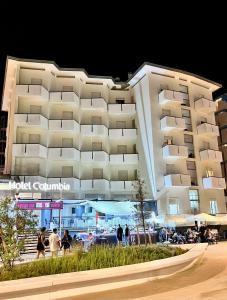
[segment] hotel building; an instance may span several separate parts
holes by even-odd
[[[216,103],[212,99],[212,93],[220,88],[219,84],[190,73],[153,64],[145,63],[125,82],[116,82],[111,77],[89,76],[84,69],[62,69],[53,62],[25,60],[9,57],[7,61],[2,106],[2,110],[8,112],[7,140],[4,173],[9,174],[17,181],[26,182],[69,183],[71,188],[69,192],[58,193],[42,192],[42,198],[62,198],[68,201],[89,199],[112,200],[134,200],[136,191],[133,185],[139,173],[146,183],[146,198],[157,203],[158,214],[182,214],[202,212],[213,213],[226,213],[224,190],[226,185],[221,168],[222,154],[218,147],[219,130],[215,122]]]

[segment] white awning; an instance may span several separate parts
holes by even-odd
[[[134,203],[133,203],[129,201],[123,201],[119,202],[115,201],[102,201],[98,200],[100,201],[87,201],[87,203],[97,211],[101,213],[112,215],[119,215],[117,216],[126,215],[130,215],[136,212],[136,208],[134,207]]]

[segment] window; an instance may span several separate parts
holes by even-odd
[[[122,181],[126,180],[127,182],[128,178],[128,171],[126,170],[119,170],[118,172],[118,176],[119,180],[123,180]]]
[[[171,110],[163,109],[162,110],[162,117],[169,116],[171,116]]]
[[[73,91],[73,87],[71,86],[63,86],[62,91],[71,92]]]
[[[171,136],[164,136],[163,146],[166,145],[172,145],[173,143],[173,137]]]
[[[91,92],[91,98],[101,98],[102,96],[101,97],[101,92]]]
[[[127,152],[127,145],[118,145],[117,148],[117,153],[122,154],[126,154]]]
[[[40,135],[38,134],[29,134],[29,143],[33,143],[40,144]]]
[[[206,171],[206,175],[207,177],[211,177],[214,176],[214,171],[210,169],[207,169]]]
[[[36,78],[31,78],[31,84],[36,85],[42,85],[42,79]]]
[[[119,104],[124,104],[125,103],[125,99],[116,99],[116,103]]]
[[[174,164],[166,164],[166,174],[172,174],[176,173],[175,166]]]
[[[210,143],[208,142],[203,141],[202,145],[203,143],[203,145],[201,150],[205,150],[210,149]]]
[[[98,168],[94,168],[96,169],[93,169],[93,179],[103,179],[103,169],[99,168],[101,169]]]
[[[210,201],[210,213],[213,214],[217,214],[218,212],[217,201],[213,199],[211,200]]]
[[[179,212],[179,206],[178,199],[176,198],[170,198],[169,201],[169,214],[174,215],[178,214]]]
[[[94,151],[98,151],[102,150],[102,142],[92,142],[92,150]]]
[[[190,158],[194,158],[194,149],[193,140],[193,136],[188,134],[185,134],[184,136],[184,140],[185,146],[189,147],[188,148],[188,152],[189,154],[188,157]]]
[[[71,111],[63,111],[62,114],[62,119],[65,120],[72,120],[73,118],[73,112]]]
[[[73,139],[71,138],[62,138],[62,147],[73,147]]]
[[[95,125],[99,125],[102,124],[102,118],[99,116],[92,116],[91,121],[91,123]]]
[[[126,128],[126,121],[116,121],[116,128],[120,128],[121,129]]]
[[[192,186],[196,186],[198,185],[197,180],[197,178],[196,165],[194,161],[187,161],[187,166],[188,174],[190,175],[191,179],[191,184]]]
[[[62,177],[73,177],[73,167],[71,166],[63,166],[62,169]]]
[[[189,196],[191,211],[191,213],[196,214],[199,212],[199,191],[195,189],[196,190],[189,190]]]

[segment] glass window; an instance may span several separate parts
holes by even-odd
[[[191,211],[194,215],[195,214],[199,212],[199,191],[195,189],[193,190],[189,190],[189,196]]]
[[[174,198],[170,198],[169,201],[169,214],[174,214],[174,215],[179,213],[179,206],[178,199]]]
[[[217,214],[218,212],[217,201],[215,199],[211,199],[213,200],[210,200],[210,213],[213,214]]]

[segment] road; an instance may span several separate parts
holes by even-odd
[[[203,259],[196,263],[193,267],[186,271],[177,274],[168,278],[152,281],[139,285],[131,286],[131,287],[112,290],[106,292],[96,293],[77,297],[64,298],[64,300],[127,300],[131,299],[136,300],[195,300],[227,300],[227,242],[223,242],[216,245],[212,245],[208,247],[204,255]]]

